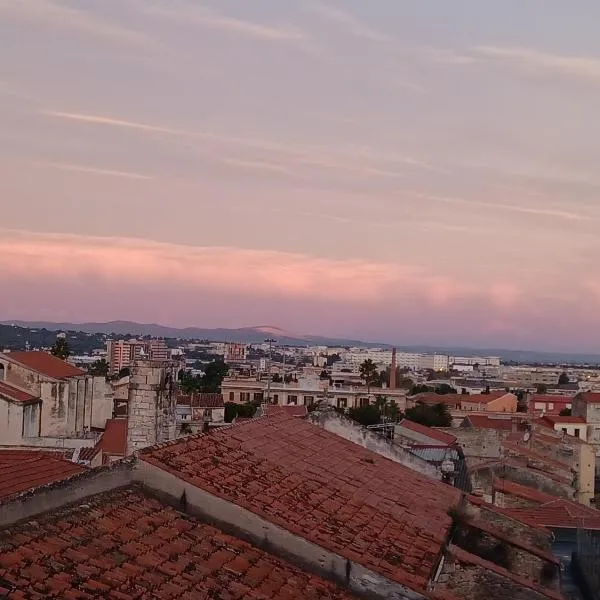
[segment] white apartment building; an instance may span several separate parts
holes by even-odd
[[[452,365],[456,364],[465,365],[478,365],[481,367],[487,366],[498,367],[501,365],[501,359],[498,357],[489,357],[475,356],[471,357],[459,356],[449,356],[449,364]]]
[[[439,354],[425,354],[421,355],[420,362],[420,367],[422,370],[427,369],[438,371],[447,371],[449,364],[449,358],[447,355]]]

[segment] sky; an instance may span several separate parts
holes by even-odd
[[[600,4],[595,0],[369,0],[206,0],[0,0],[0,320],[99,321],[123,319],[177,326],[226,327],[273,325],[292,333],[347,337],[402,344],[462,345],[594,352],[600,348],[600,117]]]

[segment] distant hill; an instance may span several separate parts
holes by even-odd
[[[14,325],[25,330],[34,330],[50,332],[65,331],[76,333],[81,332],[94,337],[87,342],[100,342],[103,335],[124,336],[148,336],[187,340],[207,340],[228,342],[261,343],[267,338],[275,338],[280,345],[306,346],[310,345],[375,347],[390,348],[391,344],[368,342],[357,340],[294,334],[270,325],[232,329],[222,328],[201,328],[195,327],[177,328],[156,324],[143,324],[127,321],[115,321],[104,323],[64,323],[17,321],[5,321],[0,324],[0,347],[8,347],[6,341],[8,335],[16,344],[27,338],[26,332],[20,330],[17,336],[14,327],[5,327]],[[398,351],[430,353],[436,352],[462,356],[498,356],[505,362],[552,364],[600,364],[600,355],[581,353],[563,353],[526,350],[510,350],[498,348],[440,347],[417,345],[397,345]],[[51,339],[53,335],[43,334],[44,341]],[[27,340],[33,345],[33,340]]]

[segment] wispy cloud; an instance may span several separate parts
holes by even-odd
[[[111,170],[86,166],[82,165],[53,162],[31,162],[32,165],[41,168],[48,168],[84,174],[99,176],[104,176],[138,180],[151,180],[152,177],[138,173],[116,170]]]
[[[592,81],[600,81],[600,58],[594,57],[565,56],[550,53],[531,48],[519,47],[479,46],[473,49],[476,54],[494,61],[535,74],[547,72],[580,78]]]
[[[74,30],[84,34],[130,45],[144,45],[149,41],[144,34],[123,27],[84,10],[63,5],[51,0],[0,0],[0,18],[9,19],[13,21],[45,24],[63,30]]]
[[[338,8],[331,7],[326,5],[314,3],[307,6],[307,8],[316,14],[338,25],[347,33],[353,36],[375,42],[384,43],[390,43],[392,40],[389,36],[370,27],[351,14]]]
[[[168,20],[190,26],[199,26],[231,33],[265,41],[278,42],[297,42],[305,39],[305,35],[298,29],[290,26],[280,25],[267,25],[248,21],[228,16],[210,8],[196,4],[178,2],[174,0],[163,2],[158,5],[145,2],[140,5],[146,13],[159,19]]]

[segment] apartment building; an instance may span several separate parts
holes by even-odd
[[[106,342],[109,367],[109,373],[112,375],[119,373],[123,368],[129,368],[134,360],[145,358],[155,361],[167,361],[169,358],[169,350],[164,340],[159,339],[147,340],[137,340],[109,340]]]
[[[374,388],[368,389],[364,386],[330,386],[328,380],[300,379],[299,381],[286,384],[272,383],[270,388],[271,402],[282,406],[293,405],[310,406],[322,400],[336,407],[345,409],[354,408],[374,403],[379,395],[396,402],[401,411],[406,409],[406,390]],[[245,377],[229,377],[224,379],[221,386],[224,402],[242,403],[251,402],[263,402],[267,396],[267,382]]]

